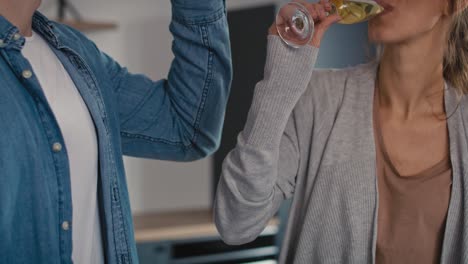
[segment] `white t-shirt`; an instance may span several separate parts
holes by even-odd
[[[26,38],[26,42],[22,52],[23,56],[28,59],[50,105],[62,132],[67,150],[69,161],[72,195],[73,217],[71,225],[73,229],[72,237],[73,245],[72,258],[75,264],[104,264],[104,259],[97,196],[98,172],[98,151],[97,138],[94,124],[87,107],[71,78],[59,60],[43,38],[34,32],[32,37]]]

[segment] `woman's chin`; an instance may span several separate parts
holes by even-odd
[[[395,36],[394,31],[385,29],[383,28],[370,25],[369,27],[368,34],[368,38],[371,43],[382,44],[387,44],[399,42],[402,40],[397,36]]]
[[[375,34],[374,34],[371,32],[369,32],[369,37],[368,35],[369,42],[377,44],[383,44],[391,42],[389,38],[383,35],[379,32]]]

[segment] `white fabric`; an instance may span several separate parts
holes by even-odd
[[[73,217],[69,230],[72,230],[73,249],[72,258],[75,264],[104,264],[103,250],[97,198],[98,170],[98,151],[96,131],[88,109],[75,85],[66,70],[46,42],[35,32],[32,37],[27,38],[22,53],[32,66],[32,70],[39,81],[59,125],[64,139],[69,159],[72,195]]]

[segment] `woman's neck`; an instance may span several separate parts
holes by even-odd
[[[418,37],[401,43],[390,44],[386,45],[380,63],[378,75],[378,85],[380,93],[380,98],[382,106],[390,109],[401,118],[410,120],[413,115],[427,112],[428,102],[433,112],[440,113],[444,111],[443,96],[444,81],[443,74],[443,61],[445,44],[439,34],[443,34],[442,30],[434,29],[434,30]]]
[[[40,4],[40,0],[5,0],[0,2],[0,14],[5,18],[11,23],[18,28],[21,34],[25,36],[32,36],[32,18],[34,13]]]

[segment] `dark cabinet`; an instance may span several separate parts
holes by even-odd
[[[268,260],[275,260],[278,252],[277,248],[274,244],[274,238],[275,234],[264,234],[255,241],[251,243],[240,246],[229,246],[225,244],[217,237],[195,238],[197,239],[144,243],[138,244],[138,252],[141,264],[228,264],[253,263]]]

